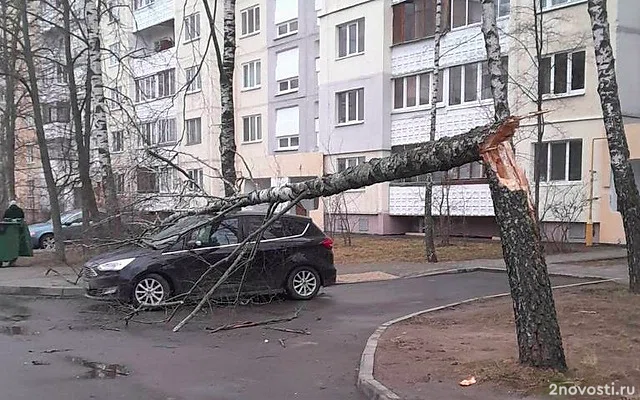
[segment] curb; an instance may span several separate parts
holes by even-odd
[[[22,286],[0,286],[0,295],[36,296],[49,297],[62,297],[66,298],[79,297],[83,297],[85,290],[81,287],[66,287],[62,288],[48,287]]]
[[[466,267],[442,270],[437,270],[429,272],[421,273],[414,275],[410,275],[402,278],[408,279],[440,275],[451,274],[469,273],[481,271],[490,272],[506,272],[506,268],[494,267],[481,267]],[[622,279],[602,276],[575,274],[556,272],[548,272],[548,276],[557,276],[581,279],[587,279],[611,281],[619,281]]]
[[[375,359],[375,354],[380,337],[390,326],[408,319],[421,315],[446,309],[473,302],[510,296],[510,292],[473,298],[408,314],[384,323],[377,328],[367,341],[360,361],[356,386],[368,399],[375,400],[400,400],[401,398],[391,390],[375,379],[373,375]],[[552,289],[559,289],[597,284],[607,282],[615,282],[617,279],[605,279],[597,278],[598,280],[558,286],[553,286]],[[430,273],[430,275],[436,275],[446,273],[453,273],[474,272],[473,271],[449,270],[437,273]]]

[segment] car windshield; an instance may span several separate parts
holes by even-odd
[[[61,219],[61,223],[64,224],[68,222],[70,222],[82,216],[82,212],[80,211],[74,210],[76,211],[72,211],[61,214],[60,219]],[[52,224],[52,218],[47,221],[48,224]]]
[[[143,239],[144,242],[155,247],[159,245],[175,241],[180,235],[198,226],[206,223],[214,219],[216,216],[209,216],[196,215],[192,216],[189,216],[182,218],[175,223],[158,232]]]

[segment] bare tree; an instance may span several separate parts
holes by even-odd
[[[40,155],[43,170],[49,198],[54,235],[53,237],[62,238],[62,227],[60,217],[60,208],[58,196],[58,191],[52,169],[44,128],[40,99],[35,61],[33,54],[31,45],[30,28],[28,6],[27,2],[21,2],[20,7],[22,31],[22,54],[28,73],[28,80],[24,83],[30,97],[33,109],[33,116]],[[65,249],[63,240],[55,240],[55,252],[58,259],[65,260]]]
[[[216,34],[216,8],[212,11],[208,1],[202,0],[208,18],[218,66],[221,98],[221,128],[219,138],[219,146],[221,158],[221,169],[225,190],[225,195],[230,196],[236,193],[236,184],[237,176],[235,165],[236,146],[235,141],[235,115],[233,95],[233,83],[235,64],[236,38],[235,16],[236,0],[224,0],[223,21],[223,49],[222,52]],[[213,7],[217,7],[217,1]]]
[[[482,157],[486,167],[497,222],[499,226],[502,245],[513,301],[520,362],[526,365],[543,368],[551,368],[564,371],[567,367],[548,273],[535,212],[530,198],[529,187],[524,171],[516,163],[513,145],[505,141],[487,144],[483,150]],[[507,93],[507,77],[501,65],[501,52],[493,0],[482,0],[482,29],[486,48],[496,119],[501,120],[510,115]]]
[[[629,160],[630,154],[626,137],[615,69],[615,61],[611,43],[606,0],[589,0],[588,9],[591,20],[599,84],[598,91],[600,97],[611,163],[611,167],[620,211],[622,216],[627,246],[629,270],[629,288],[634,293],[640,293],[640,196],[631,164]]]
[[[436,135],[436,127],[437,105],[440,77],[440,48],[442,24],[442,0],[437,0],[436,4],[435,23],[434,50],[434,59],[433,80],[431,84],[432,94],[431,98],[430,121],[430,128],[429,141],[435,141]],[[434,222],[432,212],[433,182],[433,178],[432,174],[428,174],[426,178],[424,204],[424,226],[425,236],[424,240],[425,248],[425,257],[427,261],[434,263],[438,261],[434,241]]]

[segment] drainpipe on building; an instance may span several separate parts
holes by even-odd
[[[592,139],[591,148],[590,163],[590,167],[589,174],[590,172],[589,194],[588,203],[589,201],[588,213],[586,225],[585,230],[585,245],[589,247],[593,246],[593,211],[594,191],[594,177],[595,173],[594,168],[594,164],[595,142],[598,140],[606,140],[606,137],[597,137]]]

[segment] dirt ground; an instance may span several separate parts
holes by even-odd
[[[423,236],[390,236],[352,235],[352,246],[346,246],[340,234],[335,234],[334,239],[334,262],[340,265],[366,263],[405,262],[424,262],[424,247]],[[450,246],[437,246],[436,250],[439,261],[462,261],[476,259],[495,259],[503,257],[500,241],[485,239],[470,239],[452,238]],[[593,249],[598,249],[598,247],[586,248],[583,244],[571,245],[567,244],[563,247],[567,252],[586,251]],[[546,254],[554,254],[561,251],[556,246],[546,246]]]
[[[412,398],[429,381],[439,381],[459,390],[458,382],[474,375],[479,384],[461,390],[469,393],[491,390],[498,397],[508,393],[527,396],[549,395],[549,383],[571,386],[604,385],[615,381],[615,386],[640,384],[640,296],[631,295],[624,286],[612,283],[556,290],[555,299],[569,371],[565,374],[522,367],[517,364],[517,350],[511,298],[503,298],[470,304],[412,319],[390,327],[382,337],[376,354],[375,377],[385,385]],[[571,398],[589,399],[594,397],[571,396]],[[636,397],[640,388],[636,385]]]

